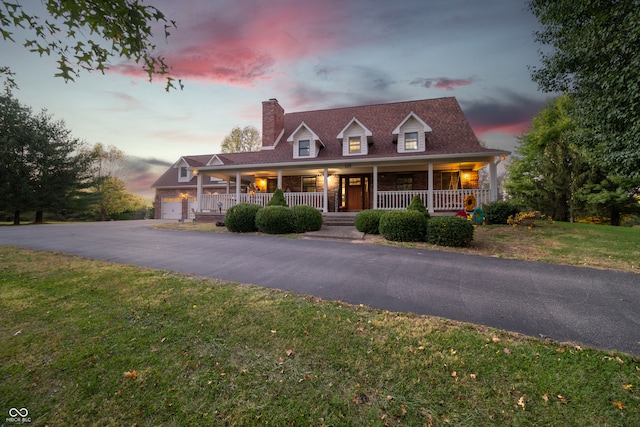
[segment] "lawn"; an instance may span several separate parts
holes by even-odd
[[[0,246],[0,412],[0,424],[15,425],[8,417],[11,409],[27,408],[32,426],[94,425],[99,426],[303,425],[314,426],[492,426],[496,425],[640,426],[640,358],[538,339],[433,317],[387,312],[273,290],[62,255]],[[544,227],[532,230],[544,241]],[[569,246],[572,241],[557,238]]]

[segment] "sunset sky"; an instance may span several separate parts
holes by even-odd
[[[138,66],[115,62],[106,74],[84,72],[74,84],[52,76],[57,72],[54,59],[31,54],[21,45],[24,38],[16,31],[16,43],[0,41],[0,66],[11,66],[20,89],[13,96],[36,111],[47,109],[57,119],[62,119],[75,136],[91,144],[113,145],[125,152],[136,168],[129,180],[129,189],[151,199],[153,181],[182,155],[218,153],[223,138],[235,126],[253,125],[261,131],[261,101],[276,97],[287,112],[453,96],[457,98],[479,138],[492,148],[514,149],[515,137],[527,129],[534,114],[552,97],[539,91],[531,80],[528,67],[540,64],[532,33],[540,27],[522,0],[210,0],[150,1],[178,24],[166,42],[158,37],[158,49],[185,86],[183,90],[165,92],[162,78],[150,84]]]

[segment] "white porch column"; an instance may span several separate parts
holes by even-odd
[[[434,188],[433,181],[434,183],[433,164],[429,162],[428,167],[428,193],[427,208],[430,214],[434,214]]]
[[[282,170],[279,169],[277,172],[277,188],[282,189]]]
[[[227,176],[226,179],[226,194],[230,194],[230,184],[231,176]]]
[[[493,161],[489,163],[490,187],[490,202],[496,201],[498,197],[497,178],[497,164],[500,160],[498,158]]]
[[[236,204],[239,204],[241,200],[240,201],[241,185],[241,176],[240,172],[237,172],[236,175],[236,184],[235,182],[236,188]]]
[[[323,173],[324,182],[323,191],[323,212],[326,213],[328,212],[328,168],[325,167]]]
[[[198,172],[197,177],[197,196],[196,194],[197,199],[196,210],[197,212],[201,212],[203,188],[203,174]]]
[[[373,200],[372,209],[377,209],[377,202],[378,182],[378,170],[377,165],[373,165]]]

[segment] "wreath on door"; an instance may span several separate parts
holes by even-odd
[[[476,199],[474,195],[473,194],[469,194],[465,197],[464,202],[464,206],[466,211],[473,211],[476,205]]]

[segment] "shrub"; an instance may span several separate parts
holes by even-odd
[[[278,188],[274,192],[273,196],[272,197],[267,204],[267,206],[282,206],[286,207],[288,206],[285,199],[284,194],[282,190]]]
[[[269,234],[283,234],[290,233],[294,231],[295,220],[293,211],[289,208],[284,206],[268,206],[257,212],[255,219],[255,224],[258,230],[258,231]]]
[[[387,211],[370,209],[361,211],[355,216],[355,226],[358,231],[363,232],[369,234],[380,234],[379,228],[380,220],[381,216]]]
[[[379,230],[380,233],[386,240],[408,242],[425,240],[428,220],[421,213],[411,210],[403,211],[388,211],[383,214],[380,219]]]
[[[225,215],[224,222],[228,230],[232,232],[240,232],[238,233],[258,231],[255,224],[256,215],[258,211],[262,210],[262,207],[258,205],[246,203],[240,203],[228,209]]]
[[[507,221],[510,216],[514,216],[521,210],[517,202],[513,200],[502,200],[483,205],[484,212],[487,223],[492,224],[507,224]]]
[[[429,221],[428,234],[428,242],[434,244],[442,246],[457,246],[461,247],[466,246],[473,240],[474,227],[469,221],[456,216],[450,217],[437,217],[433,218]]]
[[[294,217],[294,231],[297,233],[303,233],[309,231],[316,231],[321,229],[322,225],[322,214],[315,207],[304,205],[298,205],[291,207]]]
[[[430,218],[430,215],[428,211],[424,205],[419,195],[414,195],[410,204],[407,208],[407,210],[411,210],[416,211],[422,214],[428,219]]]

